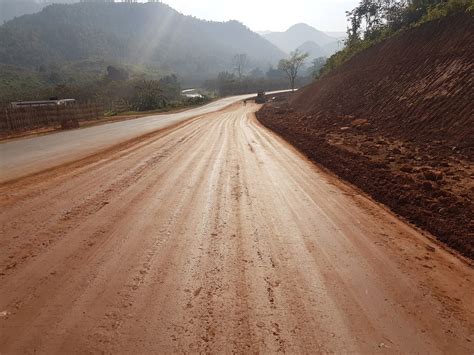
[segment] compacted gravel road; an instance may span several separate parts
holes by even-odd
[[[1,236],[0,241],[0,353],[168,353],[172,352],[231,353],[322,353],[431,353],[472,354],[474,350],[474,276],[471,264],[453,255],[367,197],[316,166],[255,120],[254,112],[259,106],[238,104],[182,122],[71,163],[0,185]]]

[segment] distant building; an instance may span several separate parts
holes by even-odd
[[[181,94],[186,97],[189,98],[194,98],[199,97],[197,98],[201,98],[204,96],[200,93],[199,93],[197,89],[185,89],[187,90],[182,90]]]
[[[25,101],[11,102],[11,104],[10,104],[12,108],[31,107],[52,106],[62,106],[74,104],[77,101],[74,99],[61,99],[57,100],[51,100],[29,101]]]

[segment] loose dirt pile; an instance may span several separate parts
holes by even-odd
[[[463,14],[449,17],[415,28],[362,52],[326,77],[303,89],[293,96],[289,95],[265,106],[258,114],[259,120],[292,143],[315,161],[330,169],[343,178],[353,183],[415,224],[431,232],[441,241],[469,257],[474,259],[474,163],[474,78],[474,48],[472,40],[474,33],[474,21],[472,16]]]

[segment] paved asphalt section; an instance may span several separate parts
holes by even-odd
[[[38,353],[43,354],[106,353],[129,354],[210,353],[275,353],[446,354],[474,354],[474,277],[471,263],[451,253],[356,190],[310,162],[295,149],[256,121],[254,113],[259,105],[237,103],[215,112],[194,111],[201,115],[80,160],[0,185],[0,354]],[[121,134],[119,127],[128,127],[135,135],[153,128],[164,118],[149,118],[94,128]],[[37,138],[39,142],[83,135],[94,130],[79,131]],[[97,132],[86,146],[103,136]]]
[[[219,110],[229,105],[255,95],[242,95],[221,99],[200,107],[176,113],[149,116],[80,129],[55,133],[41,136],[0,143],[0,183],[30,174],[85,157],[98,151],[162,128],[164,128],[196,116],[202,115]]]

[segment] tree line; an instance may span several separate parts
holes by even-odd
[[[13,101],[46,100],[52,97],[60,99],[73,98],[80,102],[99,102],[109,109],[111,113],[123,111],[141,111],[158,110],[193,105],[206,102],[210,99],[205,96],[194,98],[188,98],[182,95],[181,85],[177,76],[173,74],[158,77],[145,73],[131,73],[125,68],[115,65],[108,65],[103,75],[93,80],[88,80],[81,82],[61,82],[58,72],[49,72],[45,69],[41,82],[36,86],[27,87],[26,85],[31,81],[29,76],[25,77],[24,84],[17,90],[2,86],[7,90],[0,90],[0,104],[8,104]],[[0,66],[0,76],[2,71]]]
[[[395,34],[408,28],[458,12],[474,12],[474,0],[361,0],[358,6],[351,11],[347,12],[349,25],[347,33],[348,35],[345,46],[342,50],[330,57],[322,70],[322,74],[326,74],[346,61],[359,52]]]
[[[204,88],[221,96],[254,93],[261,91],[271,91],[287,89],[294,89],[308,84],[318,77],[321,69],[324,65],[326,61],[326,57],[316,58],[310,63],[307,62],[309,54],[296,50],[287,57],[280,60],[277,66],[269,66],[266,72],[258,68],[251,68],[248,60],[246,54],[236,54],[232,61],[233,65],[231,70],[220,72],[215,79],[205,81]]]

